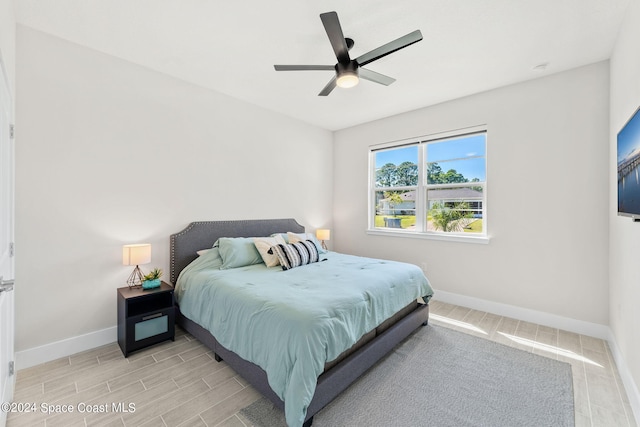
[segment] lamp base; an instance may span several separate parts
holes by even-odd
[[[135,268],[129,277],[127,281],[127,285],[131,288],[137,288],[142,286],[143,279],[144,279],[141,271],[138,265],[137,267],[137,264]]]

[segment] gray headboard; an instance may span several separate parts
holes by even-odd
[[[293,218],[282,219],[243,220],[221,221],[204,221],[192,222],[183,230],[170,236],[170,282],[175,284],[180,272],[197,257],[196,251],[212,247],[216,240],[221,237],[261,237],[268,236],[274,233],[285,233],[290,231],[297,233],[304,232],[305,228]]]

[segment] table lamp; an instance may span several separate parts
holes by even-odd
[[[130,244],[128,245],[123,245],[123,265],[130,266],[135,265],[135,268],[129,277],[127,283],[130,288],[142,286],[143,275],[139,267],[141,265],[150,263],[151,259],[151,244]]]
[[[317,230],[316,231],[316,238],[321,241],[322,248],[325,250],[329,250],[328,249],[325,242],[326,241],[330,240],[330,230],[328,229],[319,229]]]

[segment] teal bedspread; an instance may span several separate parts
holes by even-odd
[[[323,255],[324,261],[284,271],[280,266],[269,268],[261,264],[227,270],[219,270],[221,262],[216,248],[193,261],[181,274],[176,285],[176,296],[184,315],[209,330],[224,347],[261,367],[267,374],[270,387],[285,403],[285,416],[289,427],[298,427],[304,422],[307,408],[315,392],[317,377],[322,373],[325,363],[334,359],[385,320],[414,300],[420,297],[428,301],[433,292],[423,272],[412,264],[366,258],[330,252]]]

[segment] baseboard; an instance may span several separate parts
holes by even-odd
[[[640,422],[640,392],[630,372],[615,339],[615,337],[612,331],[610,331],[609,344],[614,360],[618,369],[618,372],[623,383],[632,410],[635,417],[636,422]]]
[[[609,326],[569,318],[548,313],[472,297],[461,295],[439,290],[436,289],[434,299],[440,301],[491,313],[503,316],[564,330],[605,340],[609,340],[610,336],[610,330]]]
[[[18,370],[27,368],[94,348],[115,342],[117,339],[117,326],[78,336],[58,341],[41,346],[25,350],[15,352],[16,369]]]
[[[548,313],[466,296],[439,290],[436,290],[434,300],[457,305],[525,321],[602,339],[608,342],[631,406],[635,419],[640,422],[640,392],[620,351],[612,331],[608,326],[564,317]]]

